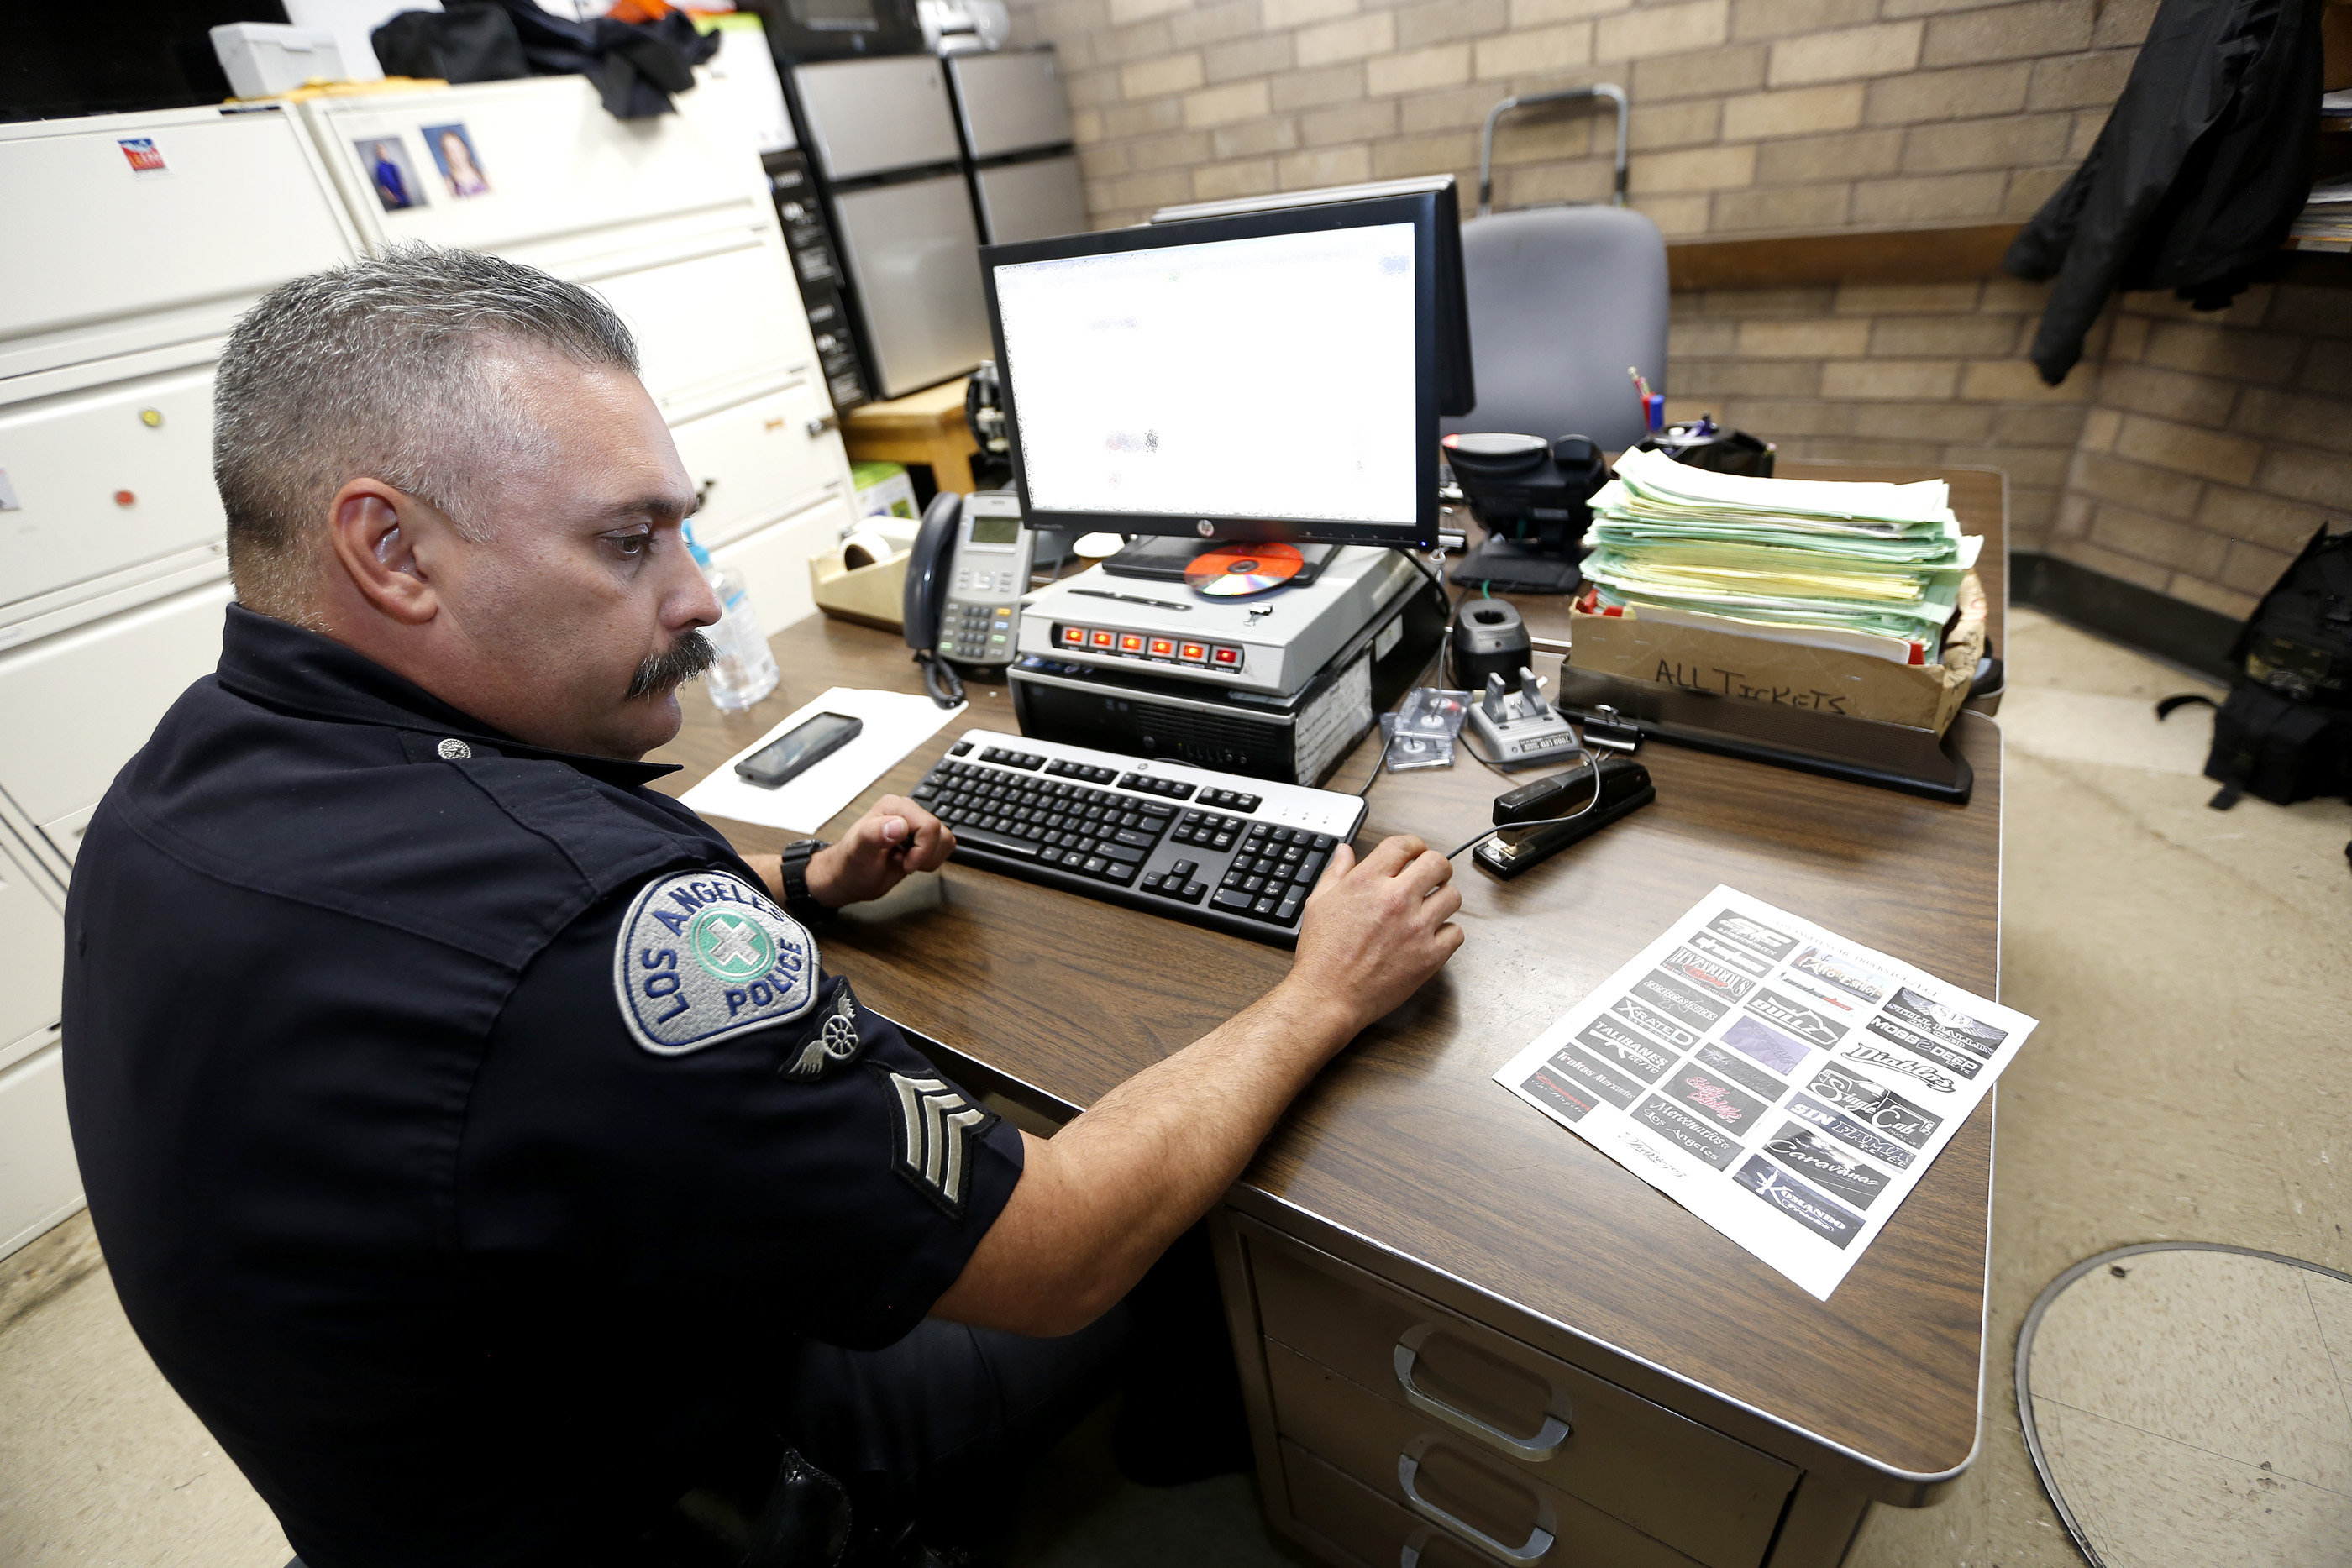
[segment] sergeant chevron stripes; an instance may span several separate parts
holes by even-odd
[[[954,1215],[962,1212],[967,1175],[967,1146],[973,1129],[989,1120],[987,1113],[968,1104],[953,1087],[936,1078],[912,1078],[883,1069],[885,1077],[897,1093],[901,1113],[899,1159],[901,1172]]]

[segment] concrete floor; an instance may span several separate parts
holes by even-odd
[[[2204,808],[2213,787],[2198,777],[2210,726],[2203,709],[2153,722],[2152,700],[2201,683],[2023,610],[2010,622],[2003,1000],[2043,1020],[2034,1043],[2001,1082],[1985,1423],[1977,1465],[1934,1510],[1874,1513],[1851,1559],[1857,1568],[2056,1568],[2080,1562],[2043,1497],[2019,1435],[2009,1363],[2022,1314],[2042,1287],[2074,1260],[2126,1243],[2181,1239],[2230,1242],[2352,1270],[2343,1218],[2352,1211],[2352,1075],[2345,1071],[2343,1004],[2352,998],[2352,875],[2344,858],[2352,809],[2340,800],[2281,809],[2249,800],[2226,815]],[[187,1568],[278,1568],[289,1553],[269,1515],[153,1372],[122,1320],[84,1219],[74,1220],[0,1265],[0,1562],[13,1568],[171,1563]],[[1017,1568],[1157,1568],[1161,1563],[1273,1563],[1242,1477],[1159,1493],[1121,1483],[1083,1429],[1036,1485],[1013,1557]]]

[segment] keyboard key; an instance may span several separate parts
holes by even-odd
[[[960,758],[971,752],[972,748],[972,743],[966,741],[959,741],[950,748],[949,756]]]
[[[1312,849],[1318,852],[1327,853],[1334,847],[1336,841],[1329,835],[1318,834],[1312,841]]]
[[[1222,889],[1211,896],[1209,903],[1213,906],[1239,913],[1248,913],[1255,900],[1247,894],[1229,889]]]
[[[1149,849],[1138,849],[1123,844],[1105,845],[1102,852],[1106,859],[1138,866],[1146,857]]]
[[[1245,874],[1238,869],[1226,871],[1221,884],[1224,888],[1239,888],[1245,879]]]
[[[1191,860],[1178,860],[1171,868],[1170,873],[1177,878],[1180,883],[1189,881],[1192,875],[1197,869],[1197,863]]]
[[[1276,913],[1279,901],[1272,897],[1260,897],[1252,904],[1251,913],[1260,918],[1270,916]]]
[[[1106,868],[1105,876],[1114,883],[1126,883],[1134,878],[1138,868],[1132,864],[1122,862],[1114,862]]]
[[[1025,859],[1038,858],[1040,853],[1037,846],[1019,838],[975,826],[957,831],[957,837],[961,846],[981,848]]]
[[[1150,850],[1157,841],[1156,835],[1129,828],[1123,828],[1113,835],[1115,841],[1121,844]]]
[[[1181,895],[1187,903],[1199,903],[1207,891],[1205,884],[1198,882],[1186,883]]]
[[[1318,850],[1310,852],[1300,862],[1298,871],[1299,881],[1310,883],[1318,875],[1328,857],[1323,851]]]
[[[1084,859],[1081,869],[1087,875],[1100,875],[1109,862],[1098,855]]]
[[[1282,899],[1274,917],[1279,924],[1289,925],[1297,919],[1303,904],[1304,894],[1295,890]]]
[[[1229,831],[1216,834],[1212,842],[1212,847],[1220,851],[1231,849],[1235,836]]]

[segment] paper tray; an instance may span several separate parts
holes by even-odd
[[[1607,706],[1645,737],[1911,793],[1958,805],[1969,802],[1974,771],[1969,762],[1934,731],[1794,707],[1759,705],[1706,691],[1578,669],[1571,661],[1561,667],[1559,701],[1572,712]]]

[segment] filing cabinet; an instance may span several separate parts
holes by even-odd
[[[855,487],[766,178],[739,99],[699,88],[677,99],[679,112],[649,121],[614,120],[584,78],[564,76],[306,103],[303,116],[369,249],[415,240],[474,249],[541,267],[600,292],[635,335],[645,382],[698,486],[711,482],[696,534],[716,554],[747,556],[751,596],[766,625],[776,628],[809,611],[806,557],[835,540],[801,525],[831,497],[845,517]],[[400,186],[408,204],[388,208],[373,173],[383,148],[415,178]],[[461,138],[477,176],[463,192],[435,158],[452,132]],[[787,539],[811,541],[787,571],[768,565]]]
[[[64,596],[73,590],[190,551],[203,557],[226,526],[211,477],[212,368],[207,361],[0,404],[0,447],[13,505],[0,517],[0,596],[12,608]]]
[[[1221,1261],[1271,1516],[1277,1529],[1333,1562],[1610,1565],[1613,1568],[1758,1568],[1768,1562],[1803,1472],[1797,1467],[1271,1228],[1228,1214],[1222,1222]]]

